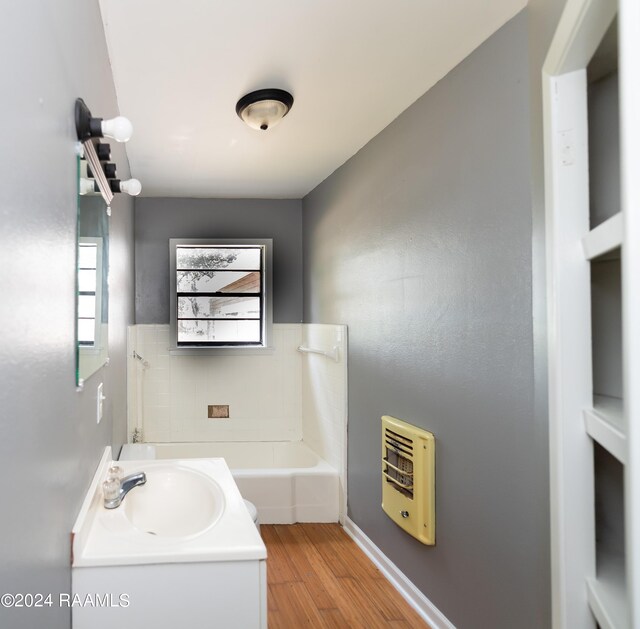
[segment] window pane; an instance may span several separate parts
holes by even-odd
[[[80,244],[78,251],[78,264],[79,268],[96,268],[97,258],[97,246],[94,244]]]
[[[78,288],[80,292],[96,292],[96,270],[79,270],[78,275]]]
[[[78,342],[84,344],[94,344],[95,340],[95,319],[78,319]]]
[[[232,270],[236,269],[249,270],[260,270],[261,248],[202,247],[191,247],[177,246],[176,251],[176,269],[223,269]]]
[[[176,275],[178,292],[227,292],[260,293],[260,272],[254,272],[218,271],[204,270],[202,271],[177,271]]]
[[[260,319],[260,297],[178,297],[178,318],[190,318],[192,317],[201,319],[214,318],[251,318]]]
[[[187,320],[178,320],[178,343],[197,342],[203,343],[212,342],[230,343],[235,342],[260,343],[260,320],[242,321],[235,321]]]
[[[96,300],[94,295],[78,295],[78,317],[85,319],[86,318],[95,318],[96,314]]]

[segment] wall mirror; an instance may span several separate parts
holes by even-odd
[[[78,185],[77,250],[76,340],[76,382],[79,386],[108,361],[108,316],[109,222],[108,209],[101,195],[97,193],[80,194],[80,185]],[[86,165],[84,161],[78,158],[78,172],[79,182]]]

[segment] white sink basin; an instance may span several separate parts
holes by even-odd
[[[104,566],[135,566],[172,563],[250,561],[266,559],[266,548],[247,510],[226,462],[221,458],[203,459],[118,461],[125,476],[145,472],[147,481],[145,485],[135,487],[128,493],[119,508],[105,509],[102,484],[113,461],[110,448],[106,448],[72,531],[73,568]]]
[[[130,523],[140,532],[159,537],[184,538],[200,534],[212,527],[223,514],[225,507],[224,493],[219,485],[211,478],[195,470],[173,465],[153,465],[144,470],[147,477],[146,484],[132,489],[125,498],[121,507]]]

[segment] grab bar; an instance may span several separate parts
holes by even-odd
[[[302,353],[312,353],[322,355],[327,357],[335,361],[335,362],[339,362],[339,348],[336,344],[331,350],[327,351],[311,348],[303,346],[298,346],[297,350]]]
[[[147,368],[150,366],[148,361],[147,361],[134,350],[132,354],[132,357],[137,360],[141,362],[144,367]]]

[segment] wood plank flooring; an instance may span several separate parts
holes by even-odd
[[[261,532],[268,551],[268,629],[298,629],[304,627],[326,629],[369,629],[386,628],[423,629],[428,627],[338,524],[297,524],[293,525],[261,525]]]

